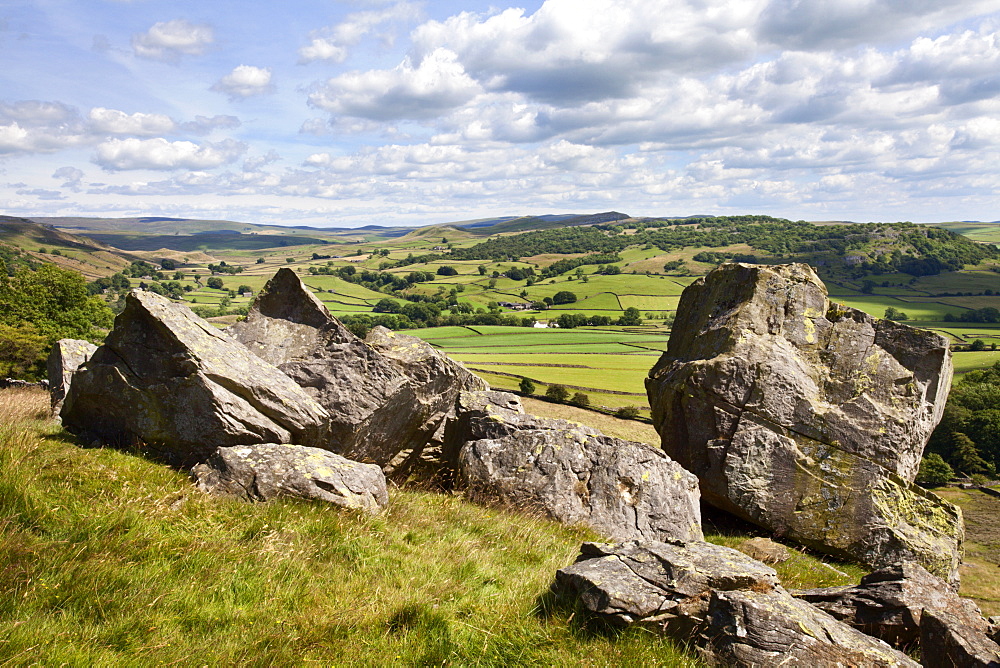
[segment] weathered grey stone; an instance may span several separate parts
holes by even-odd
[[[401,451],[422,449],[454,403],[451,383],[470,383],[469,379],[456,380],[458,367],[427,354],[425,349],[400,352],[397,359],[388,357],[347,330],[301,282],[293,271],[282,267],[258,295],[246,319],[230,327],[227,332],[263,359],[276,366],[312,395],[330,413],[332,449],[352,459],[386,465]],[[413,368],[404,372],[408,353]]]
[[[47,359],[47,369],[51,402],[51,409],[54,416],[59,414],[73,375],[79,367],[89,359],[98,348],[88,341],[72,339],[62,339],[55,344]]]
[[[782,563],[786,561],[791,557],[791,553],[787,547],[769,539],[761,537],[757,537],[748,540],[739,545],[736,549],[759,561],[770,564]]]
[[[61,412],[64,426],[75,433],[113,444],[142,444],[183,464],[204,459],[220,446],[292,441],[321,447],[327,443],[327,412],[287,377],[184,307],[154,293],[136,290],[127,297],[125,310],[116,318],[115,326],[103,344],[75,374]]]
[[[322,449],[286,444],[259,444],[218,448],[206,461],[192,468],[192,474],[199,489],[211,494],[235,496],[248,501],[266,501],[281,497],[323,500],[339,506],[376,513],[387,505],[388,499],[385,476],[377,465],[357,463]]]
[[[394,332],[378,325],[370,331],[364,341],[379,352],[401,373],[409,379],[412,401],[414,430],[406,448],[399,453],[404,456],[384,468],[397,478],[411,472],[432,478],[442,466],[440,444],[436,434],[442,433],[447,421],[454,417],[457,398],[461,392],[489,390],[489,385],[464,367],[419,338]]]
[[[920,630],[921,654],[921,663],[926,668],[1000,668],[1000,646],[980,630],[964,623],[946,612],[925,610],[921,617]]]
[[[687,541],[703,539],[697,478],[683,469],[660,450],[643,444],[566,429],[527,429],[502,438],[470,441],[460,451],[458,472],[460,482],[473,500],[496,500],[514,507],[535,509],[567,525],[584,525],[613,540],[620,541],[635,539],[661,540],[674,539]]]
[[[750,589],[770,591],[779,585],[776,571],[732,549],[699,541],[687,543],[670,543],[654,541],[632,541],[621,544],[584,543],[575,564],[557,571],[552,588],[556,596],[564,600],[579,601],[586,611],[612,626],[623,628],[632,624],[639,624],[674,637],[689,633],[705,620],[711,590]]]
[[[449,467],[457,469],[459,453],[467,442],[485,439],[499,439],[529,430],[553,430],[573,433],[581,438],[600,435],[599,431],[581,424],[565,420],[539,417],[525,413],[518,396],[505,392],[492,390],[459,393],[454,410],[455,417],[447,422],[444,434],[443,457]]]
[[[699,477],[705,501],[807,546],[877,567],[914,559],[945,579],[956,580],[964,530],[958,508],[911,484],[924,446],[943,409],[951,377],[950,352],[945,338],[828,302],[825,288],[808,265],[768,266],[727,263],[685,289],[668,347],[646,382],[656,428],[669,455]]]
[[[775,570],[735,550],[702,542],[686,543],[631,542],[617,545],[583,544],[578,562],[557,572],[552,591],[560,598],[578,602],[587,613],[620,628],[633,624],[695,645],[710,664],[731,666],[799,665],[804,666],[914,666],[918,665],[883,642],[865,635],[802,601],[793,598],[780,586]]]
[[[989,626],[974,603],[959,596],[951,586],[916,563],[904,562],[869,574],[862,578],[859,585],[794,591],[793,595],[810,603],[859,630],[897,645],[907,645],[919,639],[921,615],[928,610],[943,612],[982,633],[987,633]]]
[[[827,666],[916,667],[920,664],[884,642],[866,635],[779,589],[772,592],[761,592],[743,589],[735,591],[713,591],[708,608],[708,623],[702,632],[708,657],[715,665],[756,667],[769,666]]]

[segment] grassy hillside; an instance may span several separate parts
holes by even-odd
[[[1,390],[0,395],[0,654],[8,663],[52,665],[270,665],[314,663],[349,666],[418,665],[508,666],[512,665],[637,666],[701,665],[682,649],[638,629],[614,638],[585,632],[571,610],[548,608],[544,597],[557,569],[572,562],[581,542],[595,536],[520,513],[472,505],[456,495],[393,488],[389,510],[374,519],[319,503],[283,501],[251,505],[199,493],[183,474],[123,451],[80,448],[47,417],[48,396],[39,391]],[[787,587],[845,584],[862,576],[857,567],[835,564],[845,577],[804,552],[779,568]],[[729,532],[710,535],[714,542],[738,545],[747,535]]]

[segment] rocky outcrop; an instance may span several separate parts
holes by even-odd
[[[774,570],[732,549],[701,542],[688,543],[632,542],[616,545],[584,543],[576,563],[557,572],[552,592],[559,598],[578,603],[586,613],[615,627],[635,625],[694,645],[713,665],[740,666],[799,665],[808,666],[917,666],[915,662],[883,642],[863,634],[801,600],[796,599],[781,587]]]
[[[480,382],[455,363],[450,363],[405,339],[402,346],[397,346],[389,335],[379,332],[375,338],[377,348],[362,341],[343,326],[288,268],[281,268],[257,297],[245,321],[237,323],[227,330],[230,335],[268,363],[275,365],[315,398],[329,412],[332,450],[352,459],[386,465],[403,450],[421,451],[452,407],[459,387],[481,387]]]
[[[947,580],[956,580],[963,530],[960,510],[912,484],[925,443],[942,412],[952,374],[947,339],[828,302],[825,287],[808,265],[761,266],[735,263],[723,265],[684,290],[667,350],[652,370],[646,384],[654,420],[666,453],[700,478],[703,498],[713,505],[805,545],[877,568],[901,561],[916,561]]]
[[[206,461],[195,466],[192,471],[197,487],[206,493],[233,496],[249,501],[266,501],[276,498],[295,498],[320,500],[344,507],[376,514],[388,504],[385,475],[377,465],[357,463],[322,449],[286,444],[259,444],[248,446],[220,447]]]
[[[880,638],[896,645],[907,645],[919,639],[922,615],[927,611],[942,612],[985,635],[990,627],[974,603],[959,596],[950,585],[929,573],[917,563],[908,562],[891,566],[869,574],[862,578],[859,585],[795,591],[793,594],[867,634]]]
[[[64,427],[75,433],[115,445],[142,445],[179,463],[190,463],[204,459],[220,446],[294,442],[312,446],[326,446],[328,417],[324,409],[279,370],[254,355],[184,307],[154,293],[136,290],[126,297],[126,305],[104,343],[74,375],[61,412]]]
[[[601,435],[599,431],[581,424],[565,420],[540,417],[525,413],[517,395],[500,391],[491,390],[460,393],[454,407],[455,417],[447,423],[444,434],[443,457],[447,467],[457,470],[460,450],[468,442],[485,439],[498,439],[532,430],[552,430],[570,433],[582,438]]]
[[[456,400],[462,392],[490,390],[488,384],[463,366],[419,338],[394,332],[384,327],[375,326],[364,341],[384,356],[387,361],[409,380],[408,393],[411,403],[411,411],[404,419],[415,425],[407,444],[385,468],[396,477],[401,477],[414,471],[424,477],[433,477],[442,466],[440,441],[434,436],[444,429],[447,421],[455,416]],[[381,420],[399,420],[400,416],[384,415]]]
[[[941,611],[925,611],[921,618],[920,631],[920,639],[922,651],[922,665],[927,668],[1000,668],[1000,646],[976,628],[965,624],[960,619]]]
[[[700,504],[697,479],[670,459],[660,450],[647,445],[604,436],[584,435],[574,430],[529,429],[501,438],[470,441],[459,452],[459,481],[472,499],[496,501],[521,509],[534,509],[564,524],[587,526],[603,536],[619,541],[638,539],[658,540],[675,539],[689,541],[702,539]]]
[[[47,371],[51,401],[51,410],[54,415],[58,415],[61,409],[73,375],[79,367],[89,359],[97,349],[96,345],[84,340],[68,339],[62,339],[55,344],[47,359]]]

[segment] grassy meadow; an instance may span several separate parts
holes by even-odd
[[[390,506],[376,518],[318,503],[287,501],[253,504],[206,496],[193,487],[186,475],[126,451],[81,448],[48,417],[48,395],[40,390],[0,390],[0,659],[4,665],[241,665],[672,666],[701,666],[688,650],[638,629],[617,636],[589,633],[572,610],[552,606],[546,594],[557,569],[573,562],[582,541],[598,538],[586,530],[564,527],[530,514],[475,505],[454,494],[392,488]],[[778,570],[789,587],[845,584],[859,579],[863,571],[799,552]],[[736,546],[750,535],[726,529],[709,535],[711,541]],[[649,425],[619,420],[608,432],[628,435]]]

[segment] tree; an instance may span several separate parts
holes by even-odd
[[[545,396],[549,399],[561,403],[565,403],[569,396],[569,391],[562,384],[553,384],[546,389]]]
[[[947,484],[954,476],[954,472],[951,466],[950,467],[938,453],[930,453],[922,458],[919,470],[915,480],[918,483],[930,487],[941,486]]]
[[[208,288],[217,289],[222,289],[224,285],[222,278],[212,276],[207,279],[206,284]]]
[[[980,454],[974,442],[965,433],[957,432],[952,434],[952,443],[951,462],[959,471],[968,475],[988,472],[990,467]]]
[[[986,343],[981,339],[977,339],[974,340],[969,349],[972,351],[979,352],[986,350]]]
[[[453,276],[458,274],[458,270],[453,267],[448,265],[443,265],[438,268],[436,273],[441,276]]]
[[[887,307],[884,313],[884,319],[896,321],[904,321],[909,319],[907,314],[891,306]]]
[[[629,405],[620,408],[614,413],[615,417],[622,419],[636,419],[640,414],[640,410],[638,407]]]
[[[263,264],[265,261],[263,257],[258,257],[256,260],[256,264]]]
[[[394,300],[387,298],[382,298],[373,308],[373,312],[380,313],[399,313],[401,309],[399,303]]]
[[[252,293],[253,291],[251,287],[247,285],[244,284],[239,286],[236,292],[240,294],[247,293]]]
[[[574,293],[567,291],[558,291],[552,298],[553,304],[563,304],[574,303],[577,301],[577,297]]]
[[[637,326],[642,324],[641,312],[635,307],[627,307],[623,314],[619,319],[617,323],[618,325],[627,326]]]
[[[530,379],[526,377],[522,377],[519,384],[519,388],[522,394],[529,395],[533,394],[536,389],[534,382]]]
[[[63,338],[85,339],[97,342],[104,336],[101,330],[111,327],[113,312],[100,297],[91,295],[83,275],[45,263],[35,269],[24,267],[9,276],[5,264],[0,260],[0,325],[5,325],[0,342],[0,364],[22,376],[43,377],[45,355],[55,342]]]
[[[575,392],[569,402],[572,405],[583,408],[590,405],[590,400],[588,395],[584,393],[580,392]]]

